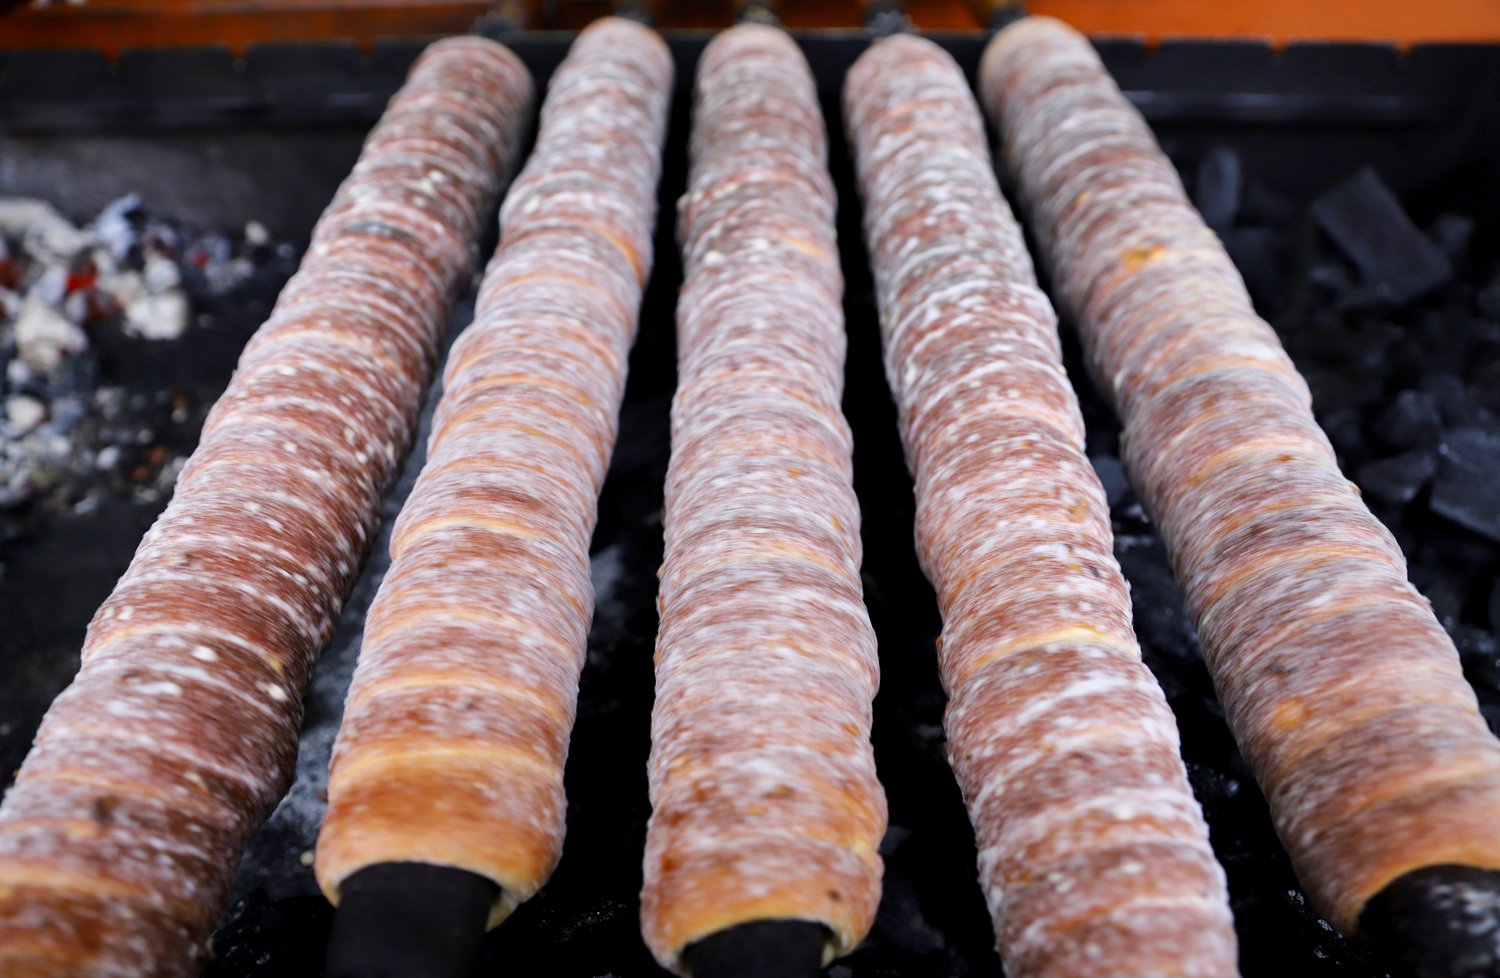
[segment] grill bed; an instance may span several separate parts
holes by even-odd
[[[1467,364],[1430,324],[1438,312],[1472,303],[1500,257],[1500,196],[1486,180],[1500,155],[1500,47],[1428,47],[1405,52],[1366,46],[1169,43],[1151,50],[1129,41],[1100,42],[1105,61],[1194,186],[1209,151],[1230,149],[1242,164],[1246,188],[1229,241],[1257,299],[1314,388],[1316,410],[1350,473],[1382,453],[1379,431],[1394,394],[1434,375],[1469,377],[1500,352],[1500,327],[1478,316],[1450,328],[1480,356]],[[329,45],[253,48],[241,62],[216,49],[131,52],[113,67],[91,54],[0,55],[0,193],[42,195],[81,219],[120,194],[138,192],[152,210],[201,227],[236,227],[254,218],[289,236],[305,236],[420,46],[388,43],[368,54]],[[645,779],[669,402],[674,388],[673,303],[680,280],[673,204],[685,187],[689,84],[708,34],[670,34],[679,87],[665,153],[654,273],[642,312],[616,450],[592,547],[597,606],[568,768],[569,835],[557,876],[485,942],[485,970],[628,976],[658,973],[639,937],[637,901],[647,808]],[[856,435],[856,488],[863,508],[866,600],[881,643],[883,681],[875,717],[875,753],[890,804],[884,901],[871,940],[833,969],[833,975],[999,975],[990,926],[976,880],[972,834],[942,746],[940,690],[932,643],[941,628],[932,595],[912,552],[912,493],[880,364],[878,330],[851,169],[840,130],[837,86],[868,38],[847,32],[799,35],[820,86],[831,137],[850,340],[844,408]],[[1160,545],[1127,489],[1111,495],[1118,557],[1131,583],[1143,651],[1177,714],[1190,774],[1230,880],[1245,976],[1384,974],[1368,950],[1340,939],[1306,907],[1259,796],[1225,726]],[[249,847],[206,976],[319,975],[332,916],[307,865],[322,806],[328,758],[367,608],[387,564],[381,536],[310,690],[296,787]],[[14,770],[44,710],[75,669],[84,625],[126,563],[160,502],[122,503],[49,521],[30,539],[5,544],[0,613],[12,632],[0,697],[0,769]],[[1339,295],[1306,284],[1331,254],[1300,205],[1372,162],[1422,225],[1440,212],[1472,217],[1475,227],[1449,287],[1410,305],[1368,313],[1333,311]],[[1425,492],[1409,505],[1376,505],[1406,548],[1416,581],[1450,616],[1492,728],[1500,724],[1500,667],[1495,664],[1500,543],[1428,512]],[[1084,405],[1091,457],[1106,469],[1117,456],[1118,424],[1084,375],[1075,342],[1065,336],[1069,369]],[[504,34],[541,83],[565,54],[571,34]],[[210,395],[227,381],[228,350],[184,351],[175,378]],[[224,348],[244,342],[266,311],[255,304],[222,312]],[[388,526],[421,466],[424,430],[384,510]],[[934,35],[972,74],[986,37]],[[455,305],[449,339],[472,317],[472,294]],[[1400,335],[1376,342],[1374,317]]]

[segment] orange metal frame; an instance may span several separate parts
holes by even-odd
[[[0,16],[0,48],[95,48],[113,55],[132,47],[220,44],[237,51],[254,42],[347,38],[365,46],[380,37],[442,34],[465,30],[494,3],[477,0],[90,0],[86,2],[23,6]],[[1500,42],[1500,0],[1151,0],[1030,0],[1029,11],[1057,16],[1092,34],[1131,34],[1154,41],[1169,37],[1221,37],[1264,38],[1278,44],[1297,39],[1382,41],[1404,46],[1419,42]],[[851,27],[859,23],[859,0],[781,0],[783,20],[791,28]],[[659,21],[663,27],[719,27],[729,23],[731,4],[726,0],[659,0]],[[977,29],[980,25],[969,0],[907,0],[913,22],[922,29]],[[576,28],[610,9],[605,0],[560,0],[553,27]]]

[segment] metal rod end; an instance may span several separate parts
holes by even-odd
[[[326,960],[325,978],[471,978],[477,964],[491,906],[499,894],[499,886],[482,876],[452,867],[413,862],[394,862],[368,866],[343,881]]]
[[[732,926],[693,943],[683,953],[684,964],[693,978],[815,978],[821,970],[824,950],[829,938],[829,930],[821,924],[802,920],[775,919],[754,921]]]
[[[1500,978],[1500,871],[1455,865],[1437,865],[1412,871],[1394,880],[1366,904],[1359,921],[1360,933],[1387,957],[1395,973],[1421,978]]]

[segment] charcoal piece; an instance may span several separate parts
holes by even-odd
[[[1279,230],[1259,227],[1236,227],[1225,232],[1223,239],[1224,246],[1242,277],[1258,312],[1273,320],[1286,302],[1288,278],[1282,266],[1282,250],[1286,239]]]
[[[1492,428],[1496,422],[1491,410],[1500,410],[1500,390],[1488,389],[1481,380],[1474,380],[1467,383],[1455,373],[1432,371],[1420,375],[1415,389],[1434,394],[1443,419],[1444,429],[1470,428]]]
[[[1443,418],[1438,394],[1428,390],[1405,390],[1398,395],[1391,405],[1376,421],[1373,431],[1382,442],[1394,448],[1406,449],[1434,446],[1439,442],[1443,426]]]
[[[1490,411],[1500,413],[1500,354],[1493,358],[1483,361],[1470,373],[1468,380],[1477,404]]]
[[[315,973],[309,962],[311,949],[323,947],[326,943],[334,910],[321,894],[270,900],[264,890],[254,890],[234,906],[212,941],[213,954],[204,965],[201,978],[299,978]]]
[[[1244,184],[1238,217],[1243,222],[1273,226],[1284,226],[1293,220],[1299,212],[1299,206],[1293,198],[1273,189],[1255,179],[1247,179]]]
[[[1396,973],[1428,978],[1493,978],[1500,973],[1500,871],[1456,865],[1439,865],[1417,869],[1397,878],[1370,900],[1360,916],[1359,931],[1397,964]]]
[[[1436,371],[1428,371],[1421,374],[1416,385],[1416,390],[1432,395],[1447,427],[1464,427],[1454,419],[1468,415],[1466,402],[1468,398],[1468,391],[1463,379],[1454,374]]]
[[[1208,225],[1217,232],[1222,232],[1233,224],[1238,213],[1242,184],[1242,167],[1239,155],[1233,150],[1223,147],[1216,147],[1205,155],[1198,168],[1192,197],[1193,202]]]
[[[1393,505],[1403,505],[1411,501],[1434,476],[1438,468],[1437,454],[1433,448],[1418,448],[1359,466],[1355,474],[1355,481],[1365,495]]]
[[[1500,432],[1476,428],[1463,428],[1448,433],[1441,448],[1442,462],[1433,487],[1430,506],[1434,512],[1493,541],[1500,542]]]
[[[1310,283],[1336,295],[1343,295],[1353,290],[1354,282],[1345,265],[1335,260],[1315,264],[1308,269],[1307,276]]]
[[[1428,601],[1440,623],[1451,632],[1457,625],[1467,588],[1462,576],[1447,570],[1446,564],[1435,563],[1415,565],[1411,568],[1410,579]]]
[[[1474,230],[1474,222],[1472,218],[1457,214],[1445,213],[1439,215],[1428,228],[1428,236],[1451,262],[1457,262],[1467,255]]]
[[[1454,304],[1424,312],[1414,333],[1421,345],[1422,361],[1430,368],[1454,374],[1460,373],[1469,366],[1487,339],[1500,339],[1485,335],[1500,329],[1482,319],[1476,319],[1462,306]]]
[[[1476,308],[1483,315],[1493,319],[1500,319],[1500,272],[1497,272],[1489,281],[1476,295]]]
[[[1333,367],[1321,368],[1311,365],[1302,372],[1311,390],[1315,404],[1336,404],[1357,407],[1383,404],[1386,399],[1386,390],[1389,380],[1388,367],[1377,364],[1362,364],[1350,362],[1341,369]]]
[[[1470,625],[1457,625],[1452,633],[1466,676],[1481,693],[1487,693],[1492,696],[1500,695],[1500,640],[1490,631]]]
[[[1324,414],[1320,414],[1317,419],[1320,426],[1324,431],[1342,461],[1346,462],[1351,459],[1361,459],[1369,457],[1362,429],[1360,412],[1354,407],[1341,407]]]
[[[1327,313],[1315,313],[1287,330],[1286,346],[1295,359],[1312,357],[1340,371],[1354,366],[1366,369],[1378,368],[1383,378],[1389,371],[1388,348],[1407,333],[1404,328],[1388,321],[1370,317],[1351,319]]]
[[[1088,457],[1104,489],[1109,506],[1113,509],[1126,499],[1130,492],[1130,486],[1120,460],[1112,455],[1099,454]]]
[[[1404,304],[1449,281],[1453,270],[1446,256],[1412,223],[1395,196],[1373,169],[1367,167],[1311,203],[1312,217],[1360,271],[1363,279],[1380,299],[1393,304]]]
[[[883,894],[879,908],[876,926],[885,941],[902,952],[919,958],[942,953],[945,945],[944,933],[923,914],[918,888],[908,867],[897,865],[888,860],[883,881]]]

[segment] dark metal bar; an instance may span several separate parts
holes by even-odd
[[[821,970],[824,950],[829,938],[829,931],[822,925],[808,921],[783,919],[754,921],[730,927],[695,942],[682,953],[687,971],[695,978],[815,978]]]
[[[1500,978],[1500,871],[1451,864],[1421,868],[1399,877],[1368,902],[1360,918],[1360,932],[1390,959],[1394,973],[1420,978]]]
[[[861,8],[861,21],[866,33],[874,37],[882,37],[910,30],[912,25],[903,0],[863,0]]]
[[[529,22],[529,11],[523,0],[501,0],[477,20],[471,32],[496,40],[500,40],[510,35],[526,30]]]
[[[1020,0],[972,0],[971,7],[985,29],[989,31],[998,31],[1008,26],[1026,15],[1025,4]]]
[[[488,879],[457,868],[412,862],[395,862],[366,867],[343,882],[326,960],[325,978],[471,978],[476,968],[490,910],[500,889]]]
[[[779,25],[780,21],[778,5],[775,0],[737,0],[734,15],[735,23],[759,23],[773,25]]]
[[[631,20],[647,26],[652,26],[657,22],[656,7],[652,0],[611,0],[610,7],[610,13],[614,16]]]

